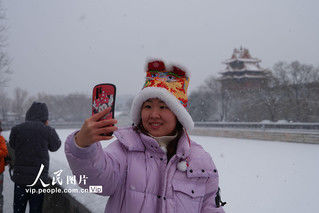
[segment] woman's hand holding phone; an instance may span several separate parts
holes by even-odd
[[[77,145],[84,148],[89,146],[92,144],[102,140],[109,140],[113,138],[113,136],[109,136],[118,129],[114,124],[116,124],[118,120],[114,119],[101,119],[103,118],[112,110],[110,106],[104,110],[91,116],[90,118],[86,119],[80,130],[75,136],[75,140]]]

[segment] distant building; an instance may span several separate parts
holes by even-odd
[[[222,85],[222,89],[233,90],[251,89],[262,88],[267,87],[270,76],[270,72],[265,69],[261,68],[259,64],[261,61],[260,59],[251,57],[250,52],[246,49],[241,47],[239,50],[235,48],[231,57],[231,58],[223,62],[227,66],[221,73],[220,81]]]

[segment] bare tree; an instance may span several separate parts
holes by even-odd
[[[87,95],[83,94],[76,93],[65,95],[50,95],[42,93],[39,93],[37,98],[34,100],[47,103],[50,114],[50,120],[57,121],[82,121],[90,116],[91,108],[90,99]]]
[[[232,98],[231,97],[231,93],[230,91],[226,89],[222,89],[221,92],[221,121],[228,121],[229,115],[229,113],[231,109],[231,102]]]
[[[4,22],[5,22],[5,14],[1,4],[2,3],[0,0],[0,87],[1,87],[5,86],[9,79],[8,77],[11,72],[9,64],[10,64],[10,60],[7,54],[6,47],[6,26]]]
[[[206,100],[207,100],[207,96],[201,91],[194,91],[196,92],[192,92],[189,97],[189,111],[194,121],[207,121],[209,117],[209,109],[210,107]]]
[[[263,114],[267,115],[264,117],[268,120],[275,121],[277,118],[278,120],[278,115],[280,107],[278,106],[280,105],[282,96],[281,95],[278,91],[276,87],[267,87],[269,88],[264,88],[259,90],[256,94],[257,99],[259,103],[264,107],[260,108],[262,109],[259,113],[259,120],[262,120],[261,115]]]
[[[280,88],[282,96],[282,101],[281,105],[285,107],[282,108],[291,120],[300,121],[307,121],[309,116],[311,113],[311,106],[313,90],[311,85],[316,85],[319,81],[319,69],[314,67],[313,65],[303,64],[297,61],[290,62],[292,63],[280,62],[276,63],[273,68],[273,74],[277,79],[279,83],[278,89]]]
[[[10,109],[11,100],[7,97],[6,93],[2,90],[0,92],[0,112],[1,116],[0,117],[2,117],[3,121],[7,121],[8,119],[7,120],[7,115]]]
[[[65,118],[70,121],[82,121],[88,117],[89,117],[91,109],[91,107],[90,98],[84,94],[74,93],[75,94],[70,94],[66,96],[63,103],[65,108]]]
[[[220,120],[221,116],[221,114],[219,111],[220,105],[219,107],[219,102],[221,98],[220,87],[220,85],[216,77],[213,76],[205,80],[204,84],[195,91],[190,94],[189,99],[189,111],[192,117],[195,121],[203,121]]]
[[[16,88],[14,92],[14,99],[12,103],[12,108],[14,113],[16,113],[17,119],[17,120],[22,121],[26,110],[26,103],[28,95],[28,92],[25,90],[20,88]]]

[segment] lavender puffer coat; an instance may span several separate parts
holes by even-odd
[[[86,188],[90,185],[103,185],[103,190],[101,195],[110,196],[105,209],[106,213],[137,213],[141,212],[150,213],[154,212],[161,213],[223,213],[224,211],[221,207],[217,208],[215,202],[215,198],[218,188],[218,173],[214,164],[209,154],[203,150],[201,146],[192,141],[189,143],[185,132],[179,141],[176,153],[167,164],[167,156],[154,139],[143,134],[138,133],[131,128],[123,128],[114,133],[117,139],[109,145],[103,150],[99,142],[92,145],[87,148],[80,148],[75,145],[74,134],[71,134],[67,139],[65,145],[65,151],[70,167],[75,175],[85,175],[88,177],[86,185],[80,186]],[[186,171],[180,171],[177,167],[178,162],[185,160],[187,157],[189,165]]]

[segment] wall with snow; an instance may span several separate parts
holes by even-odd
[[[223,137],[229,138],[252,139],[272,141],[293,142],[302,143],[319,144],[319,135],[318,130],[298,130],[292,129],[294,130],[280,129],[248,129],[226,128],[196,128],[192,130],[191,134],[196,135],[204,136]]]

